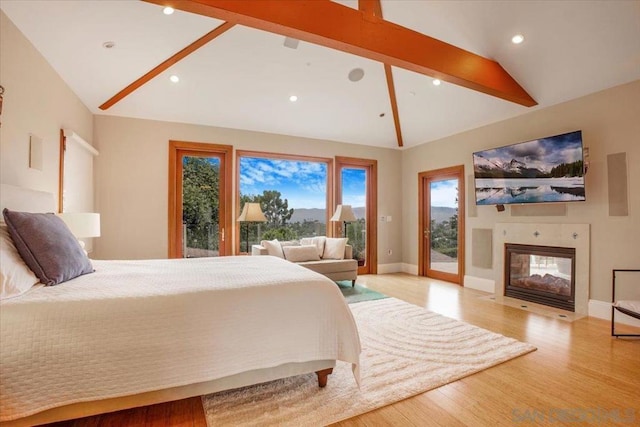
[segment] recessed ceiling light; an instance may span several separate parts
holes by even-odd
[[[519,44],[523,42],[524,40],[524,36],[521,34],[517,34],[513,36],[511,40],[513,44]]]
[[[166,6],[168,7],[163,8],[163,13],[166,15],[170,15],[174,13],[174,9],[172,7]]]
[[[102,46],[106,49],[113,49],[111,48],[115,47],[115,42],[111,41],[106,41],[108,42],[104,42]]]
[[[441,84],[441,80],[438,79],[434,79],[432,83],[434,84],[432,85],[439,86]]]
[[[175,83],[179,82],[180,79],[179,78],[177,75],[171,75],[169,78],[171,82]]]
[[[289,98],[290,101],[292,102],[296,102],[298,99],[299,98],[295,95],[291,95]]]

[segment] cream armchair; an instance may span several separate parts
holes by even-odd
[[[357,260],[353,259],[353,250],[351,245],[345,244],[343,259],[326,258],[320,257],[316,251],[315,256],[305,256],[304,253],[309,254],[310,250],[308,246],[306,248],[302,246],[296,241],[282,242],[274,241],[262,241],[260,245],[252,245],[251,256],[269,255],[281,257],[316,272],[324,275],[334,281],[339,281],[348,280],[352,282],[352,286],[355,286],[357,275],[358,265]],[[323,253],[327,256],[326,252]]]

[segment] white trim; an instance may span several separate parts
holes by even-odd
[[[478,277],[466,275],[464,277],[464,287],[481,291],[488,292],[493,294],[495,291],[495,281],[490,279],[486,279]]]
[[[414,264],[402,263],[402,272],[417,276],[418,274],[418,266]]]
[[[590,317],[594,317],[607,320],[611,320],[611,303],[609,302],[602,301],[590,299],[588,306],[588,314]]]
[[[95,156],[99,156],[99,153],[93,146],[78,135],[74,131],[70,129],[63,129],[63,133],[64,137],[71,140],[76,142],[82,147]]]
[[[378,264],[378,267],[377,274],[382,274],[395,273],[402,272],[402,264],[400,263],[391,263],[389,264]]]
[[[590,299],[589,302],[589,316],[598,318],[610,321],[612,312],[611,307],[612,304],[609,302]],[[615,313],[616,319],[616,323],[620,323],[637,327],[640,327],[640,320],[631,317],[619,312]]]

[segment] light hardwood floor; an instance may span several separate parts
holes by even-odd
[[[611,338],[609,322],[593,318],[585,318],[570,322],[527,312],[480,298],[484,293],[441,282],[404,274],[375,275],[358,277],[359,284],[439,313],[538,346],[536,351],[436,389],[336,424],[337,427],[364,426],[434,426],[565,425],[640,426],[640,340]],[[199,398],[186,400],[56,424],[56,426],[143,426],[206,426]]]

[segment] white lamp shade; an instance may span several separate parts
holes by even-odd
[[[242,212],[236,221],[243,222],[266,222],[267,220],[263,212],[262,211],[259,203],[245,203]]]
[[[100,214],[96,213],[75,213],[64,212],[57,214],[65,223],[76,238],[81,238],[100,237]]]
[[[340,221],[342,222],[347,221],[347,222],[351,221],[355,221],[357,220],[353,212],[351,205],[338,205],[334,214],[329,221]]]

